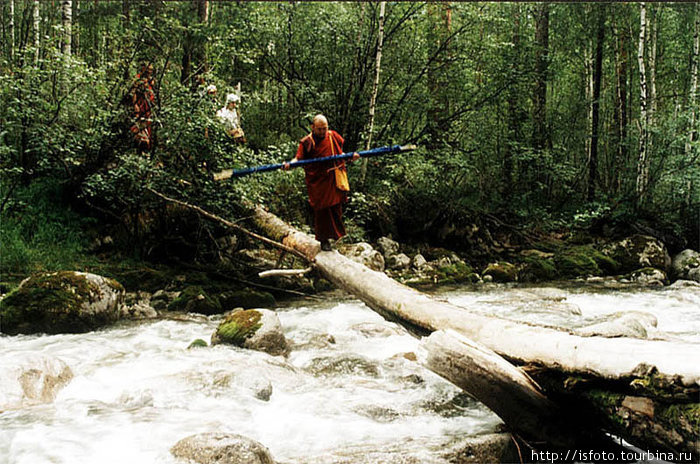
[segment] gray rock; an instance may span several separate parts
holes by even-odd
[[[693,280],[677,280],[677,281],[670,285],[669,288],[677,289],[681,288],[700,288],[700,282],[697,282]]]
[[[170,303],[171,303],[180,296],[181,292],[173,292],[162,290],[157,290],[152,296],[150,300],[150,305],[157,311],[165,311]]]
[[[442,456],[450,463],[468,464],[520,462],[517,450],[510,433],[493,433],[464,438],[444,447],[449,451]]]
[[[383,255],[379,251],[375,250],[368,243],[362,242],[353,244],[342,247],[342,252],[352,260],[364,265],[373,270],[381,272],[385,269],[385,263]]]
[[[631,282],[650,287],[662,287],[668,280],[665,272],[658,269],[650,268],[646,268],[635,271],[629,275],[629,279]]]
[[[657,318],[652,314],[644,312],[634,311],[629,312],[619,312],[608,315],[601,318],[593,324],[574,330],[578,335],[585,336],[600,336],[612,338],[617,337],[627,337],[645,339],[648,337],[648,331],[657,326]]]
[[[412,267],[418,270],[422,269],[426,266],[427,262],[426,258],[421,254],[416,254],[413,258],[412,263]]]
[[[622,265],[622,270],[629,272],[640,268],[651,267],[667,271],[671,264],[671,259],[665,245],[654,237],[642,235],[634,235],[623,240],[608,245],[603,248],[602,252]]]
[[[386,262],[388,268],[394,270],[405,269],[409,267],[411,263],[411,259],[406,255],[402,253],[397,254],[389,256]]]
[[[377,246],[379,250],[383,255],[386,258],[399,252],[399,244],[395,241],[387,237],[382,237],[377,240]]]
[[[262,316],[260,322],[262,325],[251,338],[247,339],[243,346],[245,348],[266,352],[272,355],[284,355],[288,349],[288,345],[279,318],[275,312],[267,309],[258,308],[256,311],[260,312]]]
[[[58,358],[38,355],[32,355],[21,359],[14,359],[9,364],[5,364],[0,371],[0,412],[7,410],[23,408],[34,404],[52,402],[60,390],[68,384],[73,377],[73,372],[67,364]]]
[[[274,356],[287,354],[289,348],[278,316],[272,311],[266,309],[258,308],[247,310],[238,309],[229,313],[222,322],[212,336],[211,341],[212,345],[224,343],[232,344],[245,348],[265,352]],[[257,319],[256,323],[248,325],[249,317]],[[230,337],[226,335],[234,331],[236,336]],[[259,324],[258,329],[253,327]]]
[[[141,300],[131,305],[123,305],[120,309],[121,318],[136,319],[150,319],[157,318],[158,315],[157,312],[150,304],[147,300]]]
[[[200,464],[276,464],[267,448],[258,442],[241,435],[214,432],[198,434],[185,438],[171,448],[171,453],[176,457]]]
[[[34,275],[22,281],[17,289],[4,297],[0,306],[1,331],[10,334],[43,332],[48,333],[80,333],[96,329],[114,322],[120,318],[120,311],[125,299],[125,289],[115,280],[94,274],[74,271],[59,271]]]
[[[700,279],[690,277],[691,271],[694,276],[699,276],[698,273],[692,271],[700,269],[700,253],[690,249],[686,249],[674,257],[672,261],[670,273],[673,278],[678,279],[683,279],[694,280],[700,282]]]

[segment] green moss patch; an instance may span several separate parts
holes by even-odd
[[[478,274],[474,272],[473,268],[467,264],[462,262],[455,263],[440,267],[436,271],[436,275],[439,283],[444,284],[469,282],[473,283],[479,280]]]
[[[235,311],[228,315],[218,327],[215,334],[220,343],[232,344],[238,346],[242,346],[244,342],[255,334],[262,325],[260,322],[262,315],[259,311],[251,310],[240,310]]]
[[[599,275],[615,273],[620,267],[618,262],[595,249],[589,246],[577,246],[569,249],[555,256],[554,260],[558,273],[565,277],[574,277],[590,275],[599,276]]]
[[[191,342],[187,349],[201,348],[205,348],[209,346],[208,345],[207,342],[201,339],[195,339],[195,340]]]
[[[537,257],[539,256],[526,256],[523,260],[523,267],[519,273],[519,280],[526,282],[535,282],[553,280],[559,276],[554,262],[552,259]]]
[[[493,280],[496,282],[512,282],[516,280],[517,275],[517,271],[516,266],[512,264],[507,262],[500,261],[500,262],[490,264],[484,269],[483,274],[492,276]]]

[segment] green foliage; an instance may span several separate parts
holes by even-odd
[[[85,230],[95,225],[95,219],[74,212],[62,202],[63,186],[51,179],[40,182],[36,182],[25,188],[19,188],[0,216],[0,273],[10,273],[25,274],[38,271],[49,271],[79,268],[97,264],[85,255],[85,251],[88,246],[88,236]]]
[[[215,227],[164,207],[147,189],[151,188],[232,219],[242,215],[244,203],[262,203],[297,227],[309,222],[302,170],[262,174],[215,184],[210,175],[218,170],[290,160],[313,115],[322,112],[345,138],[347,151],[365,147],[378,31],[378,4],[346,3],[212,3],[209,20],[203,22],[192,2],[83,2],[72,26],[81,47],[70,57],[61,56],[59,17],[42,2],[42,38],[36,63],[29,24],[17,41],[13,58],[4,47],[0,57],[0,212],[3,216],[1,270],[52,269],[68,264],[84,245],[79,226],[60,227],[21,212],[33,183],[69,186],[64,203],[80,204],[104,221],[120,225],[131,255],[170,254],[159,244],[177,233],[190,245],[188,259],[210,260]],[[358,167],[350,168],[352,192],[347,208],[348,230],[352,241],[383,234],[434,236],[441,226],[466,222],[477,213],[499,213],[535,228],[589,227],[604,222],[634,221],[642,212],[673,224],[677,234],[696,236],[700,163],[695,162],[699,143],[687,141],[693,114],[699,113],[688,101],[694,14],[693,4],[653,4],[658,22],[657,99],[650,134],[650,185],[642,200],[635,193],[639,139],[638,73],[633,71],[640,10],[633,4],[552,4],[550,8],[546,119],[549,142],[542,150],[533,144],[535,60],[538,47],[528,5],[497,3],[424,4],[400,2],[387,5],[381,74],[372,145],[413,142],[423,147],[415,152],[369,161],[366,181],[360,186]],[[591,141],[586,57],[595,43],[592,21],[604,10],[606,24],[604,52],[598,172],[589,180],[587,144]],[[154,64],[153,149],[137,154],[129,129],[133,121],[130,88],[141,60]],[[225,134],[214,114],[239,81],[242,85],[241,118],[249,144],[238,146]],[[626,88],[628,127],[619,134],[617,77],[623,53],[628,54]],[[203,91],[212,82],[220,91],[214,100]],[[597,187],[593,201],[587,201],[588,183]]]

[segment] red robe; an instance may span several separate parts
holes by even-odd
[[[334,167],[341,166],[337,169],[346,169],[345,162],[323,162],[304,165],[307,189],[311,206],[315,211],[347,202],[347,193],[336,187]],[[333,155],[331,148],[331,136],[333,139],[335,155],[341,154],[344,140],[337,132],[329,130],[326,138],[315,142],[311,133],[300,141],[296,156],[297,160],[328,157]]]
[[[140,73],[137,76],[132,88],[132,105],[134,113],[135,121],[130,130],[134,135],[134,139],[137,146],[142,149],[150,149],[152,141],[152,109],[155,104],[155,96],[153,88],[154,84],[152,78],[143,78]]]
[[[342,204],[347,202],[347,192],[341,190],[336,187],[335,172],[332,168],[346,170],[345,162],[322,162],[305,165],[305,177],[310,204],[314,212],[314,227],[316,239],[322,242],[328,239],[338,239],[346,234],[342,218]],[[328,157],[333,155],[341,154],[344,140],[337,132],[329,130],[327,137],[319,141],[314,140],[311,134],[303,138],[300,142],[296,157],[297,160]],[[333,142],[333,149],[330,147]]]

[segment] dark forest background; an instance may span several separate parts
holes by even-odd
[[[353,192],[347,211],[351,240],[391,235],[400,240],[424,240],[450,247],[447,231],[490,221],[527,235],[579,231],[607,235],[639,231],[660,236],[671,250],[700,247],[700,166],[698,136],[698,5],[690,3],[387,3],[382,17],[380,3],[245,2],[98,0],[49,1],[3,0],[0,18],[0,271],[11,274],[85,264],[89,254],[106,235],[127,259],[206,259],[220,232],[211,224],[163,205],[148,187],[196,204],[230,219],[244,219],[246,201],[263,203],[287,221],[304,226],[308,216],[302,170],[263,174],[233,181],[212,182],[213,170],[289,160],[315,113],[324,113],[346,140],[346,151],[399,143],[419,144],[416,152],[378,159],[350,169]],[[131,140],[128,101],[135,75],[141,62],[152,63],[155,72],[154,145],[148,153],[138,153]],[[234,144],[222,131],[204,86],[218,86],[218,108],[240,81],[246,145]],[[379,51],[381,56],[378,86],[374,87]]]

